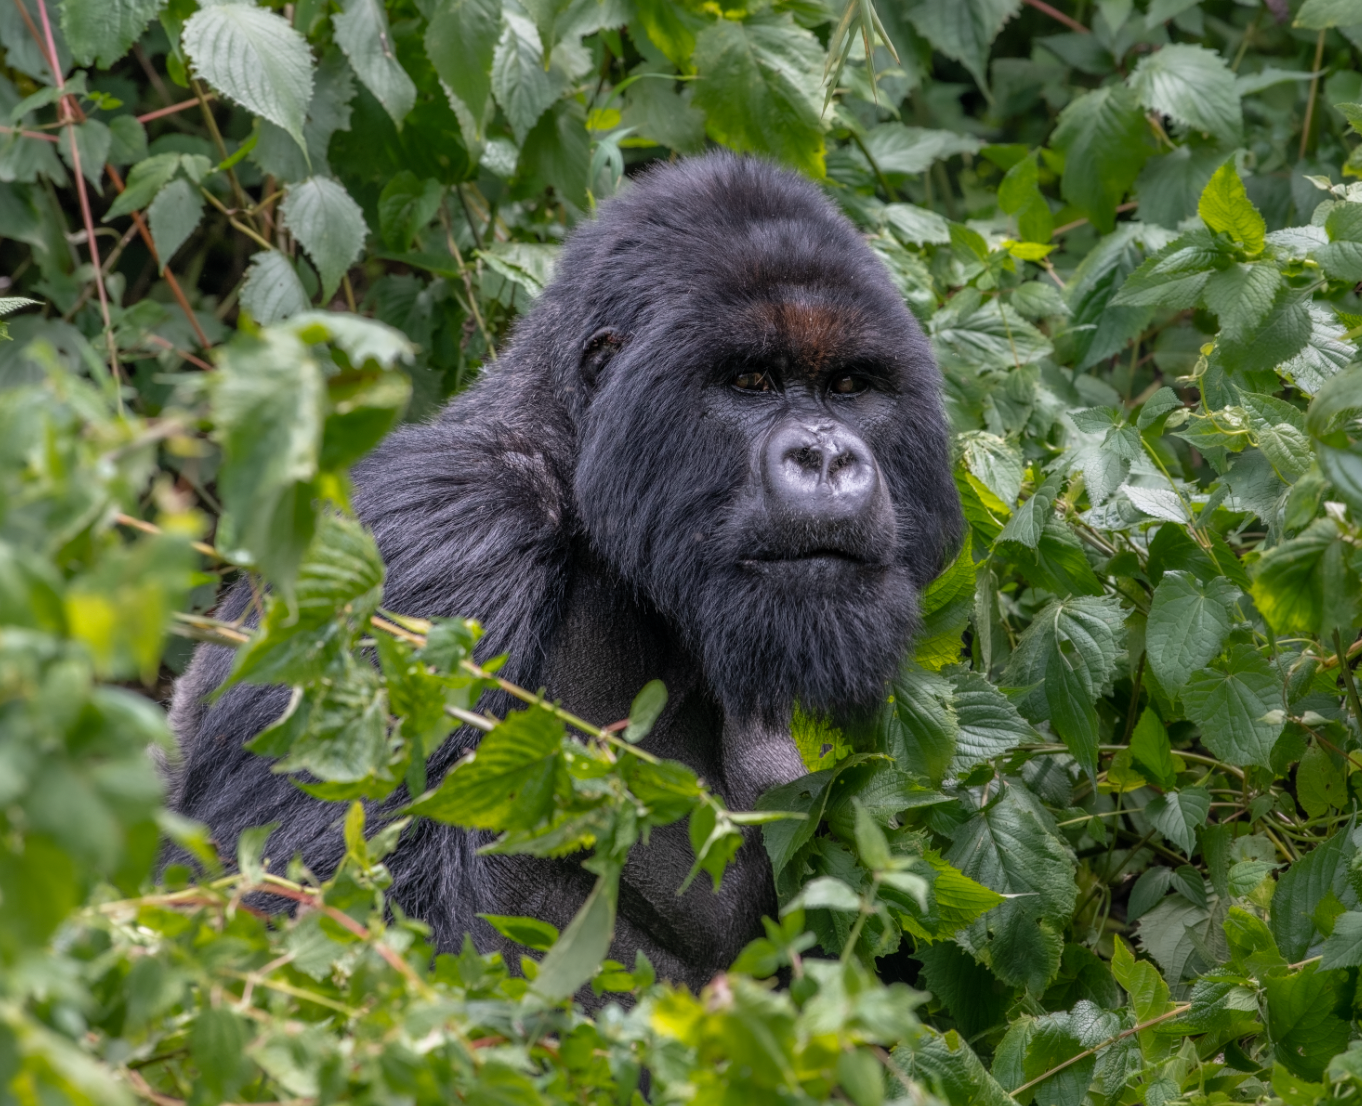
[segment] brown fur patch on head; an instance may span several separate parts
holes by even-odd
[[[818,375],[835,355],[848,347],[853,330],[852,321],[846,309],[803,297],[792,297],[761,303],[756,312],[768,348],[783,355],[794,372],[813,378]]]

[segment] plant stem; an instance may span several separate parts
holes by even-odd
[[[1306,154],[1313,120],[1314,109],[1318,87],[1318,76],[1322,60],[1326,34],[1326,30],[1321,29],[1318,35],[1306,112],[1302,129],[1298,155],[1298,160],[1303,160]]]
[[[1347,654],[1339,630],[1335,629],[1333,635],[1336,652],[1339,662],[1350,708],[1356,723],[1362,730],[1362,701],[1360,701],[1353,672],[1346,658]]]

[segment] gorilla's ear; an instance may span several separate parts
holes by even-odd
[[[583,343],[581,358],[579,364],[579,373],[588,390],[594,386],[610,360],[621,350],[628,340],[628,336],[611,327],[605,327],[598,330]]]

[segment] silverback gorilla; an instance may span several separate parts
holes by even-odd
[[[654,677],[666,682],[670,702],[644,747],[692,766],[735,809],[750,809],[762,792],[805,772],[789,735],[791,704],[847,718],[880,702],[913,630],[919,589],[937,573],[961,529],[936,372],[926,341],[879,260],[811,183],[757,161],[719,154],[650,171],[569,240],[556,279],[518,327],[508,352],[431,422],[400,428],[355,472],[357,513],[374,532],[388,569],[384,606],[411,615],[477,617],[487,630],[478,655],[509,653],[508,678],[559,699],[576,714],[603,723],[625,717],[637,689]],[[241,746],[284,711],[288,689],[238,685],[209,706],[232,661],[227,649],[203,646],[176,689],[171,717],[184,753],[172,787],[175,808],[206,823],[228,853],[242,828],[278,821],[268,852],[278,867],[297,851],[315,873],[328,874],[342,857],[341,808],[313,800]],[[728,964],[776,907],[768,860],[754,832],[716,893],[699,883],[675,896],[692,858],[684,824],[674,824],[634,850],[623,875],[613,956],[629,964],[641,948],[663,976],[697,989]],[[476,855],[485,837],[445,825],[417,822],[389,858],[395,902],[430,925],[438,948],[456,950],[467,931],[485,951],[504,944],[476,913],[531,915],[565,926],[594,879],[572,860]],[[477,738],[461,729],[430,760],[434,782]],[[242,614],[248,593],[240,586],[223,601],[225,618]],[[499,714],[512,704],[493,695],[483,707]]]

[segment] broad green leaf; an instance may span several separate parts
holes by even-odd
[[[1292,1072],[1308,1079],[1319,1079],[1331,1058],[1347,1046],[1350,1030],[1349,1022],[1334,1013],[1339,991],[1346,981],[1345,973],[1326,971],[1320,965],[1311,964],[1296,972],[1268,976],[1263,982],[1267,1000],[1267,1024],[1273,1040],[1277,1059]]]
[[[1003,895],[969,878],[952,866],[935,851],[927,850],[923,855],[923,859],[936,875],[929,888],[937,924],[927,929],[921,921],[909,914],[902,915],[903,927],[927,944],[937,940],[950,940],[963,929],[1006,901]]]
[[[962,649],[961,638],[972,614],[976,589],[976,571],[972,551],[972,543],[968,534],[957,557],[923,592],[920,599],[920,628],[913,644],[913,657],[918,664],[932,671],[939,671],[947,665],[959,662]]]
[[[912,175],[926,172],[936,162],[961,153],[976,154],[982,145],[980,140],[972,136],[945,130],[932,130],[907,126],[897,123],[884,123],[872,128],[866,137],[866,146],[876,166],[884,173]]]
[[[544,47],[533,21],[508,11],[503,20],[504,29],[496,46],[491,76],[491,88],[511,125],[518,142],[523,143],[527,135],[547,109],[556,101],[563,89],[559,74],[544,65]]]
[[[61,7],[61,26],[72,54],[80,64],[88,65],[96,61],[101,68],[111,68],[141,36],[147,25],[161,7],[164,0],[63,0]]]
[[[128,214],[146,206],[175,175],[181,165],[181,154],[166,153],[152,156],[134,165],[127,176],[125,191],[117,197],[105,216],[105,221]]]
[[[204,201],[196,188],[187,181],[181,179],[172,181],[159,192],[148,209],[147,220],[155,243],[161,271],[165,269],[179,249],[196,229],[201,221],[204,208]]]
[[[1203,288],[1203,300],[1207,308],[1218,316],[1222,332],[1227,339],[1238,340],[1259,326],[1271,308],[1281,283],[1280,272],[1273,263],[1233,263],[1228,267],[1212,274]]]
[[[1362,22],[1362,8],[1356,0],[1305,0],[1297,12],[1294,26],[1311,30],[1321,30],[1340,25],[1356,25]]]
[[[1077,657],[1078,645],[1057,631],[1047,660],[1045,674],[1045,690],[1051,724],[1081,767],[1095,781],[1099,738],[1097,714],[1093,706],[1094,690],[1085,679],[1089,674],[1085,663]]]
[[[222,94],[287,131],[301,147],[306,148],[303,126],[313,89],[313,61],[306,40],[277,14],[244,2],[216,4],[196,12],[183,26],[182,43],[197,72]]]
[[[398,59],[382,0],[345,0],[342,11],[332,16],[336,42],[345,53],[356,74],[399,126],[415,104],[416,88]]]
[[[321,277],[323,298],[329,299],[350,267],[359,258],[368,229],[361,209],[340,184],[330,178],[314,177],[291,187],[281,206],[280,213],[287,227],[308,252]]]
[[[955,753],[958,723],[952,703],[952,688],[946,677],[911,664],[903,667],[891,685],[894,698],[893,718],[887,750],[894,756],[900,768],[912,775],[926,778],[933,787],[940,784]]]
[[[437,0],[424,39],[426,52],[448,94],[462,102],[479,132],[467,139],[481,138],[481,125],[492,90],[492,71],[494,56],[501,33],[501,0]]]
[[[1147,158],[1154,152],[1147,123],[1132,92],[1123,85],[1113,85],[1086,93],[1074,99],[1062,112],[1050,142],[1065,155],[1060,189],[1063,197],[1105,234],[1114,230],[1115,210],[1134,182]]]
[[[1023,716],[1036,723],[1051,718],[1050,703],[1046,687],[1051,655],[1059,648],[1058,641],[1070,643],[1064,659],[1090,705],[1113,677],[1122,648],[1125,632],[1123,612],[1114,598],[1082,596],[1050,603],[1036,616],[1019,641],[1003,676],[1004,684],[1020,690],[1014,700]]]
[[[1016,511],[998,536],[998,542],[1013,541],[1032,549],[1037,548],[1047,524],[1053,516],[1053,505],[1062,487],[1062,479],[1057,476],[1049,476]]]
[[[982,431],[971,431],[960,435],[957,441],[961,448],[966,466],[1008,509],[1015,508],[1023,480],[1023,458],[1015,445],[995,435]]]
[[[1180,237],[1151,256],[1132,272],[1110,302],[1115,306],[1163,306],[1175,303],[1184,305],[1195,300],[1224,259],[1224,253],[1211,236],[1203,231],[1192,231]]]
[[[386,767],[389,756],[387,737],[387,697],[371,667],[348,663],[333,683],[317,685],[294,703],[294,709],[276,724],[264,730],[246,747],[278,759],[277,769],[282,772],[305,772],[332,785],[358,782],[377,777]],[[251,676],[264,679],[268,659]]]
[[[1143,106],[1167,116],[1190,128],[1208,133],[1227,142],[1237,141],[1242,129],[1242,114],[1233,72],[1222,57],[1214,51],[1192,44],[1171,44],[1142,57],[1129,78],[1129,83]]]
[[[477,749],[452,769],[433,794],[411,805],[410,812],[443,822],[475,828],[497,830],[532,829],[552,810],[553,790],[564,770],[561,753],[564,725],[546,709],[535,707],[511,713],[482,739]]]
[[[815,879],[806,884],[798,895],[782,908],[782,914],[798,909],[825,909],[844,912],[858,912],[861,907],[860,898],[853,889],[844,882],[834,877],[824,876]]]
[[[1319,743],[1312,743],[1301,758],[1296,773],[1296,800],[1311,818],[1322,817],[1330,808],[1341,809],[1349,804],[1346,780],[1330,754]]]
[[[197,1013],[189,1034],[188,1045],[197,1073],[199,1085],[206,1096],[219,1101],[230,1100],[255,1072],[255,1067],[245,1055],[251,1036],[250,1023],[224,1005],[216,1007],[209,1006]]]
[[[635,697],[630,709],[628,724],[623,734],[624,740],[634,743],[642,740],[649,733],[666,706],[668,698],[666,687],[661,680],[652,680],[643,687]]]
[[[1218,654],[1231,627],[1230,604],[1238,597],[1238,590],[1222,576],[1204,585],[1188,572],[1170,571],[1165,573],[1156,590],[1151,604],[1146,632],[1146,649],[1149,662],[1162,686],[1171,693],[1180,690],[1194,671],[1204,667]]]
[[[962,63],[972,74],[981,87],[987,87],[986,71],[989,47],[1005,23],[1017,13],[1021,5],[1019,0],[962,0],[958,3],[942,4],[927,0],[918,0],[905,12],[914,27],[940,52]]]
[[[1144,809],[1144,813],[1154,827],[1177,846],[1190,858],[1195,850],[1197,828],[1205,824],[1210,808],[1210,794],[1202,787],[1189,787],[1179,791],[1169,791],[1152,799]]]
[[[1253,585],[1254,602],[1277,633],[1301,630],[1328,635],[1336,627],[1350,627],[1359,607],[1357,574],[1350,566],[1346,545],[1341,539],[1338,525],[1330,519],[1318,519],[1298,536],[1271,548],[1255,566]]]
[[[1292,962],[1304,959],[1318,932],[1316,914],[1322,900],[1331,894],[1342,901],[1345,908],[1357,908],[1357,894],[1349,887],[1348,866],[1356,851],[1351,839],[1351,826],[1345,826],[1293,864],[1278,880],[1271,906],[1270,926],[1282,955]]]
[[[1239,338],[1222,340],[1217,351],[1225,367],[1232,372],[1256,372],[1274,370],[1301,352],[1311,336],[1312,324],[1308,298],[1302,291],[1283,285],[1278,291],[1271,307],[1260,323]]]
[[[541,963],[533,987],[537,993],[552,1002],[566,999],[593,977],[609,949],[613,936],[618,897],[618,867],[600,875],[585,902]],[[527,1101],[525,1097],[519,1096],[513,1101]]]
[[[1198,213],[1207,226],[1213,231],[1226,234],[1252,256],[1260,253],[1265,245],[1266,224],[1264,218],[1249,199],[1232,159],[1223,164],[1213,175],[1203,191],[1198,206]]]
[[[1129,995],[1133,1011],[1138,1022],[1144,1022],[1165,1012],[1170,1007],[1170,993],[1167,985],[1154,966],[1146,961],[1137,961],[1124,940],[1117,936],[1114,940],[1114,954],[1111,961],[1112,974]]]
[[[1312,301],[1309,307],[1311,321],[1311,334],[1305,346],[1294,356],[1277,367],[1277,372],[1306,396],[1315,395],[1337,374],[1351,362],[1355,354],[1355,347],[1346,340],[1347,329],[1330,307]]]
[[[908,1075],[928,1085],[951,1106],[1012,1106],[1012,1099],[984,1066],[960,1033],[953,1029],[943,1034],[925,1025],[921,1031],[922,1037],[910,1046],[904,1045],[894,1050],[893,1058],[897,1066]],[[940,987],[934,981],[932,988],[935,993]]]
[[[1200,726],[1203,740],[1216,756],[1238,766],[1257,765],[1267,767],[1272,746],[1282,729],[1282,723],[1269,721],[1265,716],[1281,709],[1281,683],[1266,660],[1249,645],[1236,645],[1226,659],[1213,667],[1201,669],[1191,674],[1182,693],[1188,716]]]
[[[79,125],[66,127],[61,130],[57,149],[63,160],[74,172],[75,164],[71,147],[71,137],[75,136],[76,150],[79,155],[82,175],[99,190],[112,142],[112,134],[107,125],[98,119],[88,119]]]
[[[697,35],[694,60],[697,76],[693,103],[706,112],[708,133],[717,141],[737,151],[766,154],[813,177],[824,177],[824,143],[819,89],[822,55],[816,38],[788,17],[761,16],[739,23],[722,18]]]
[[[884,215],[887,224],[901,240],[913,244],[950,244],[949,224],[944,217],[933,211],[905,203],[892,203],[885,206]]]
[[[285,255],[275,249],[258,253],[252,258],[239,297],[239,302],[260,325],[270,325],[307,310],[311,305],[293,264]]]
[[[1166,789],[1175,787],[1177,767],[1172,754],[1170,741],[1164,726],[1152,708],[1146,707],[1131,735],[1130,748],[1133,759],[1148,771],[1153,781]]]
[[[1326,939],[1323,946],[1320,968],[1324,970],[1362,966],[1362,911],[1348,911],[1335,918],[1333,931]]]
[[[951,676],[954,692],[953,705],[958,726],[955,754],[951,764],[951,776],[962,776],[975,765],[1001,755],[1016,745],[1034,739],[1035,732],[1006,697],[978,673],[962,671]]]
[[[418,178],[413,172],[404,170],[393,177],[384,187],[380,195],[378,206],[381,234],[389,249],[402,252],[409,247],[416,235],[428,225],[438,212],[444,195],[444,188],[438,180]]]
[[[485,921],[504,937],[537,951],[546,951],[553,946],[559,936],[559,930],[549,923],[528,917],[479,914],[478,917]]]
[[[267,330],[257,339],[241,336],[227,349],[212,380],[212,411],[224,459],[217,485],[226,514],[226,532],[218,531],[219,546],[234,556],[251,556],[276,583],[287,585],[296,571],[313,530],[312,483],[317,474],[324,412],[324,382],[320,366],[303,343],[287,332]]]

